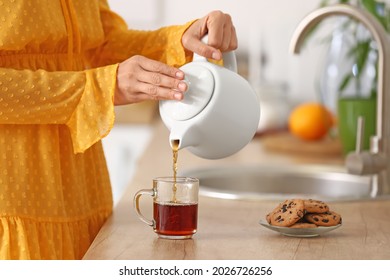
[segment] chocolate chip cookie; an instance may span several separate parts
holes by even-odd
[[[305,213],[304,204],[303,200],[299,199],[288,199],[278,205],[275,209],[266,216],[267,221],[272,225],[279,226],[288,227],[294,224],[303,217]]]
[[[307,213],[304,217],[304,219],[311,223],[315,224],[319,226],[333,226],[337,225],[341,223],[341,216],[337,213],[333,211],[329,211],[325,213]]]
[[[304,201],[305,209],[307,213],[324,213],[329,211],[329,207],[325,202],[318,200],[309,199],[305,199]]]

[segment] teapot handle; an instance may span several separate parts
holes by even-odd
[[[226,52],[222,53],[223,59],[223,63],[224,67],[236,73],[237,73],[237,63],[236,56],[234,51],[228,51],[230,52]],[[207,61],[207,59],[206,58],[195,53],[194,52],[193,61]],[[208,44],[208,35],[206,34],[202,39],[202,41],[203,43]]]

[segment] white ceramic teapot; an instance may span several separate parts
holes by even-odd
[[[194,61],[185,65],[180,68],[185,74],[185,80],[188,85],[188,89],[184,94],[183,101],[165,100],[160,102],[159,106],[161,118],[170,131],[169,141],[172,147],[174,140],[178,142],[179,149],[186,148],[193,154],[205,159],[217,159],[226,157],[237,152],[249,143],[255,134],[259,123],[260,113],[260,108],[257,94],[247,81],[237,73],[236,57],[234,52],[223,53],[224,67],[208,62],[206,58],[194,54]]]

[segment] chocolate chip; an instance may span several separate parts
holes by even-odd
[[[285,221],[284,220],[281,216],[278,216],[275,220],[280,223],[281,222]]]

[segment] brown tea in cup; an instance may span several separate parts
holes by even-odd
[[[155,228],[155,232],[160,235],[169,236],[189,236],[196,233],[197,227],[197,223],[198,203],[160,203],[154,202],[153,210],[154,214]]]
[[[153,179],[153,189],[144,189],[137,192],[134,197],[134,204],[136,212],[140,219],[147,224],[152,227],[159,237],[171,239],[185,239],[190,238],[197,232],[198,204],[199,180],[195,178],[185,177],[160,177]],[[153,220],[146,219],[140,211],[139,200],[142,195],[149,195],[153,197]]]

